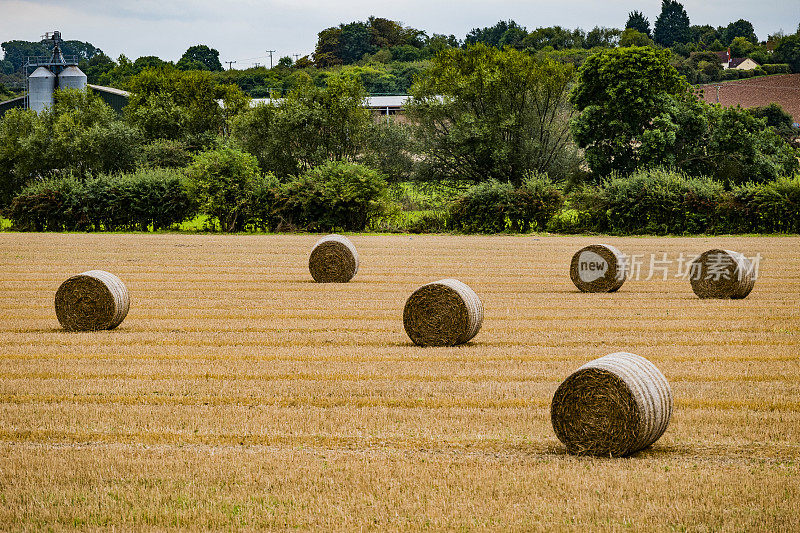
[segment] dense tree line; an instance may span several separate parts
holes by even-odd
[[[273,69],[222,70],[217,51],[205,45],[191,46],[176,64],[151,56],[113,61],[86,42],[81,66],[93,82],[123,87],[132,93],[121,117],[88,92],[57,92],[54,106],[40,114],[15,108],[0,119],[0,207],[35,228],[159,227],[198,211],[225,232],[250,228],[363,229],[368,220],[387,209],[386,184],[405,180],[474,184],[448,215],[450,230],[479,231],[543,229],[565,202],[564,190],[586,191],[592,205],[625,206],[635,191],[623,184],[630,175],[635,183],[677,183],[673,170],[685,172],[684,189],[702,197],[724,190],[729,200],[752,185],[765,195],[795,188],[794,184],[770,185],[798,172],[798,151],[789,143],[797,135],[788,116],[777,105],[755,110],[711,106],[698,99],[689,85],[723,75],[714,48],[764,53],[797,69],[800,35],[779,36],[759,44],[751,25],[742,19],[720,28],[691,26],[682,4],[666,0],[652,29],[644,13],[631,11],[625,29],[595,28],[588,32],[555,27],[528,30],[510,20],[469,31],[464,40],[422,32],[379,17],[323,30],[313,58],[281,59]],[[371,117],[364,104],[369,92],[409,92],[408,124]],[[127,217],[102,205],[105,197],[124,203],[136,191],[152,199],[165,190],[173,200],[174,212],[161,213],[155,200],[142,203],[137,215]],[[253,106],[249,96],[274,98]],[[581,216],[596,216],[600,211],[587,207]],[[566,200],[578,205],[582,197],[577,192]]]
[[[693,84],[757,75],[800,71],[800,35],[772,34],[759,41],[750,22],[741,18],[724,26],[693,25],[684,6],[676,0],[663,0],[660,12],[653,19],[653,26],[645,14],[637,10],[631,11],[623,28],[596,27],[587,31],[556,26],[528,29],[513,20],[500,21],[492,26],[471,29],[461,40],[453,35],[431,34],[382,17],[370,17],[365,21],[354,21],[320,31],[314,53],[294,61],[288,57],[280,58],[274,68],[258,67],[223,71],[218,51],[204,44],[192,45],[175,64],[153,56],[130,59],[123,55],[114,60],[90,43],[66,40],[63,53],[79,57],[80,65],[92,83],[127,89],[130,79],[147,68],[172,65],[183,71],[198,70],[211,72],[223,84],[236,84],[251,97],[260,98],[285,95],[309,76],[317,87],[324,86],[328,77],[342,72],[356,74],[369,94],[408,94],[415,76],[429,66],[431,59],[444,50],[464,47],[480,43],[500,49],[510,47],[532,55],[546,55],[554,60],[580,67],[585,58],[601,48],[636,46],[653,46],[671,49],[671,63]],[[47,42],[6,41],[2,45],[5,58],[0,63],[0,93],[8,97],[19,93],[24,83],[20,71],[27,56],[48,55]],[[729,49],[733,57],[750,57],[766,68],[743,72],[724,72],[719,58],[712,53]]]

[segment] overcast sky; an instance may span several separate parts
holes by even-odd
[[[477,0],[446,1],[440,0],[363,0],[340,2],[317,0],[123,0],[116,2],[97,0],[0,0],[0,41],[17,40],[37,41],[46,31],[61,30],[63,39],[89,41],[115,59],[123,53],[131,59],[146,55],[155,55],[167,60],[177,60],[190,45],[206,44],[219,50],[221,61],[236,60],[235,68],[246,68],[257,62],[263,65],[270,62],[265,50],[275,50],[274,57],[311,54],[315,46],[317,33],[324,28],[356,20],[365,20],[371,15],[397,20],[428,33],[453,34],[461,40],[474,27],[491,26],[499,20],[512,19],[529,30],[542,26],[560,25],[569,28],[590,29],[595,26],[623,27],[631,10],[637,9],[643,12],[653,24],[660,11],[661,0],[501,0],[497,1]],[[788,33],[796,31],[800,17],[800,0],[687,0],[683,3],[693,24],[724,25],[741,18],[751,21],[760,40],[781,29]]]

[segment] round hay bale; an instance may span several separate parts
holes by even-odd
[[[743,254],[734,251],[718,249],[713,249],[703,253],[692,262],[689,272],[690,282],[694,293],[701,298],[725,298],[740,299],[744,298],[752,291],[755,281],[755,276],[750,262]]]
[[[70,331],[86,331],[116,328],[124,319],[129,311],[130,301],[127,289],[124,284],[116,275],[100,270],[92,270],[71,277],[62,283],[55,294],[55,307],[58,320],[63,328]]]
[[[320,239],[315,245],[311,252],[309,259],[309,269],[314,281],[322,283],[342,283],[350,281],[357,274],[359,263],[358,253],[350,240],[343,236],[335,234],[331,234]]]
[[[584,365],[571,375],[558,387],[551,404],[551,419],[556,435],[571,454],[620,457],[628,455],[650,446],[664,433],[670,420],[673,406],[671,389],[665,377],[651,362],[635,354],[620,352],[599,358]]]
[[[405,330],[414,344],[421,346],[452,346],[465,343],[472,339],[479,331],[483,320],[483,305],[477,294],[465,284],[455,279],[445,279],[426,284],[415,290],[407,300],[404,308],[403,321]]]
[[[570,266],[570,275],[573,282],[578,289],[584,292],[613,292],[618,290],[626,279],[628,267],[627,258],[616,248],[609,245],[597,244],[584,247],[574,254]]]

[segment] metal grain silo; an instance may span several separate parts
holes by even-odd
[[[58,76],[58,88],[62,90],[67,89],[78,89],[82,90],[86,87],[87,81],[87,76],[76,66],[68,66],[61,71],[61,72]]]
[[[28,77],[28,101],[29,108],[37,112],[37,113],[52,105],[53,101],[53,93],[56,85],[57,77],[47,68],[41,65]]]

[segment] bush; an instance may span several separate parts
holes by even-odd
[[[723,193],[723,185],[708,178],[691,178],[680,172],[659,168],[638,170],[627,177],[612,176],[603,186],[608,225],[611,232],[617,234],[629,234],[638,233],[662,235],[668,234],[707,233],[714,227],[716,204]]]
[[[775,74],[791,74],[791,68],[789,64],[764,64],[760,66],[766,73],[770,75]]]
[[[753,196],[754,210],[758,215],[759,224],[755,230],[761,232],[800,233],[800,177],[788,178],[784,177],[763,185]]]
[[[461,196],[451,205],[449,212],[449,222],[452,229],[466,233],[495,233],[507,231],[518,232],[526,232],[532,229],[544,230],[551,217],[559,211],[563,203],[563,194],[549,179],[546,175],[532,175],[524,178],[522,185],[518,189],[509,183],[503,183],[493,180],[476,185]]]
[[[581,185],[571,191],[565,202],[565,208],[554,216],[549,222],[547,227],[548,231],[559,233],[607,232],[609,227],[606,200],[603,188],[586,185]]]
[[[195,157],[194,161],[186,170],[192,193],[200,203],[201,212],[218,220],[222,231],[227,232],[241,231],[247,223],[247,210],[251,207],[253,194],[260,177],[258,162],[253,155],[224,146],[200,153]]]
[[[313,169],[281,186],[280,191],[272,217],[274,227],[285,226],[314,231],[332,231],[336,229],[347,231],[363,231],[371,221],[386,212],[389,203],[387,197],[388,187],[386,181],[378,172],[363,165],[341,161],[335,161],[326,163]]]
[[[186,143],[179,141],[164,139],[159,139],[143,146],[143,154],[145,162],[153,167],[162,168],[181,168],[187,166],[192,160],[192,155],[189,151]]]
[[[187,190],[180,175],[162,170],[141,170],[133,173],[80,180],[71,176],[34,183],[24,188],[14,199],[5,214],[12,222],[15,229],[26,231],[113,231],[138,229],[142,231],[165,229],[195,215],[196,207]]]

